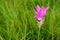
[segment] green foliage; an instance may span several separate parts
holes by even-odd
[[[60,5],[60,0],[0,0],[0,40],[56,40],[60,40],[60,7],[59,9]],[[40,7],[44,6],[45,7],[49,6],[49,10],[47,11],[47,15],[46,15],[44,23],[41,28],[39,32],[38,28],[39,29],[37,25],[37,20],[34,18],[35,14],[34,10],[35,10],[37,4],[41,6]],[[39,39],[38,38],[39,36]]]

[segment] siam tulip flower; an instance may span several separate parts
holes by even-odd
[[[34,17],[38,20],[38,26],[39,24],[42,25],[43,23],[45,15],[46,17],[46,12],[49,8],[50,7],[43,8],[45,7],[40,8],[42,7],[39,7],[39,5],[36,6],[36,10],[35,13],[38,14]]]
[[[46,11],[47,11],[49,7],[45,8],[44,7],[40,8],[39,5],[37,5],[35,13],[38,15],[34,17],[38,20],[42,20],[46,15]]]

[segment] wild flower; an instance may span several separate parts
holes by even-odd
[[[50,7],[45,7],[47,8],[43,7],[42,8],[38,5],[37,4],[35,12],[36,14],[35,18],[38,20],[38,25],[42,26],[40,25],[43,24],[44,18],[46,16],[46,12],[49,8]]]

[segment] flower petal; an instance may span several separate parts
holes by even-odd
[[[40,11],[40,6],[38,4],[36,7],[37,12],[39,9]]]
[[[50,8],[48,7],[45,9],[48,10]]]

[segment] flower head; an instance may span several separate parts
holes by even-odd
[[[38,4],[36,7],[36,11],[35,12],[37,15],[34,17],[38,20],[42,20],[46,15],[46,11],[50,8],[49,7],[43,8],[45,7],[40,8]]]

